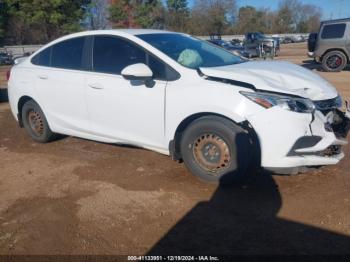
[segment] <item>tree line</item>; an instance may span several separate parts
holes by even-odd
[[[62,35],[88,29],[131,28],[145,28],[164,29],[189,33],[196,35],[223,34],[243,34],[249,31],[257,31],[265,33],[306,33],[318,30],[322,11],[319,7],[309,4],[304,4],[299,0],[280,0],[277,10],[272,10],[268,8],[256,8],[252,6],[243,6],[238,8],[236,0],[195,0],[190,7],[188,0],[58,0],[0,0],[0,44],[39,44],[46,43]]]

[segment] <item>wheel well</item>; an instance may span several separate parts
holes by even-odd
[[[18,104],[18,122],[21,128],[22,126],[23,128],[23,126],[22,109],[25,103],[31,100],[35,100],[28,96],[24,96],[20,98]]]
[[[219,114],[211,113],[198,113],[188,117],[181,122],[177,128],[175,134],[174,139],[170,141],[169,146],[169,148],[170,154],[173,160],[178,161],[182,161],[182,157],[180,147],[180,143],[182,135],[184,131],[192,122],[202,117],[207,116],[215,116],[227,119],[235,124],[240,126],[245,129],[250,133],[251,132],[255,132],[247,121],[245,121],[241,123],[237,123],[235,122],[231,119],[225,116]]]
[[[329,49],[322,55],[321,60],[322,61],[324,56],[328,53],[333,51],[337,51],[341,52],[345,55],[347,59],[347,63],[348,63],[350,62],[348,54],[342,49],[338,48],[332,48],[334,49]]]

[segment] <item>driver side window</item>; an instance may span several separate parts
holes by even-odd
[[[129,41],[119,37],[103,35],[97,35],[94,37],[93,54],[93,71],[101,73],[120,75],[122,70],[126,67],[133,64],[142,63],[149,66],[153,73],[153,79],[160,80],[172,81],[178,79],[179,77],[178,73],[160,60],[137,45]]]
[[[115,74],[120,75],[122,70],[126,67],[133,64],[140,63],[146,63],[146,53],[142,49],[128,41],[122,39],[117,37],[107,36],[95,36],[94,40],[93,61],[93,69],[95,72]]]

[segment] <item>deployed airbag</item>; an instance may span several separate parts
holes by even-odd
[[[184,52],[183,50],[179,56],[178,61],[181,65],[192,68],[198,68],[203,62],[203,61],[199,53],[195,50],[189,49],[185,49]]]

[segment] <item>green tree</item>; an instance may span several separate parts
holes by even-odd
[[[236,7],[236,0],[197,0],[194,4],[191,16],[192,33],[199,34],[209,34],[213,33],[218,34],[223,34],[227,29],[233,25],[235,15]]]
[[[148,0],[146,1],[137,1],[138,3],[136,4],[135,11],[135,20],[138,25],[143,28],[163,28],[164,26],[164,11],[162,3],[158,0]]]
[[[97,30],[102,29],[106,29],[108,26],[108,18],[109,14],[108,11],[109,5],[109,1],[107,0],[92,0],[88,10],[87,12],[86,27],[89,29]]]
[[[297,22],[297,27],[296,31],[302,33],[308,33],[318,31],[320,24],[320,17],[322,17],[322,11],[320,8],[313,5],[306,4],[301,6],[300,11],[299,9],[300,16],[299,20]]]
[[[308,32],[317,31],[320,23],[320,17],[322,17],[322,10],[318,7],[314,5],[308,4],[304,4],[299,0],[281,0],[279,6],[276,16],[275,23],[276,32],[281,33],[288,33],[293,32],[304,33]]]
[[[110,20],[114,27],[129,28],[141,27],[142,28],[158,28],[163,26],[164,20],[163,7],[160,0],[116,0],[112,2],[110,9]]]
[[[295,31],[295,24],[293,20],[293,11],[287,6],[282,6],[278,11],[276,15],[274,27],[275,32],[278,33],[291,33]]]
[[[260,31],[262,30],[257,28],[258,20],[258,12],[255,7],[251,6],[244,6],[239,9],[238,16],[238,22],[236,26],[238,32],[243,34],[246,32],[256,31]]]
[[[86,10],[91,0],[4,0],[8,7],[9,23],[9,29],[10,38],[14,39],[16,44],[33,43],[45,43],[65,34],[81,30],[81,23],[86,13]],[[18,38],[17,34],[21,34]]]
[[[109,9],[110,16],[110,20],[116,28],[117,27],[132,27],[133,22],[133,18],[131,15],[131,8],[132,8],[130,0],[117,0],[119,1],[114,1],[111,5]]]
[[[8,8],[7,3],[2,0],[0,0],[0,46],[3,45],[6,31],[6,29],[8,21]]]
[[[186,0],[167,0],[167,7],[169,11],[179,12],[183,12],[188,11],[188,1]]]
[[[166,5],[167,3],[167,11],[168,13],[166,17],[166,26],[170,29],[176,31],[186,31],[189,17],[189,11],[188,4],[187,0],[167,0]]]

